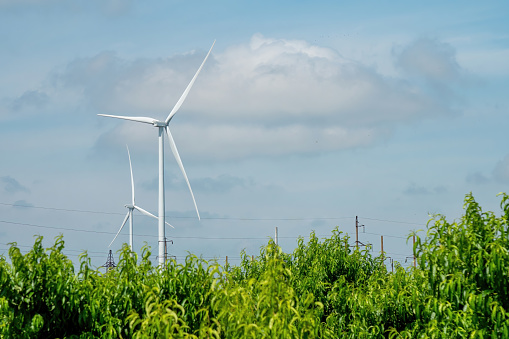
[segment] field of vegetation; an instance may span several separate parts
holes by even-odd
[[[64,242],[60,236],[51,248],[42,248],[42,238],[37,238],[32,249],[24,255],[14,243],[9,250],[10,261],[0,256],[0,337],[8,338],[254,338],[509,338],[509,195],[501,194],[501,216],[483,210],[470,194],[465,197],[465,215],[453,223],[440,215],[430,220],[425,238],[418,237],[413,250],[417,258],[417,268],[397,267],[394,272],[388,271],[381,256],[373,257],[368,250],[358,250],[348,246],[348,237],[336,230],[331,238],[319,239],[312,233],[307,243],[300,239],[294,253],[284,253],[272,241],[262,248],[254,259],[244,254],[240,265],[223,267],[217,263],[189,255],[184,263],[169,262],[164,270],[149,262],[150,252],[146,247],[139,257],[124,246],[117,267],[106,275],[92,269],[87,254],[82,254],[79,269],[63,254]]]

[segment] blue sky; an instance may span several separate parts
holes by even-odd
[[[15,241],[25,251],[33,244],[35,234],[43,235],[49,247],[56,235],[63,233],[67,252],[73,261],[86,249],[97,267],[106,261],[108,245],[120,226],[130,199],[129,167],[125,144],[131,149],[137,204],[156,214],[157,210],[157,135],[149,126],[98,117],[97,113],[165,118],[192,77],[215,39],[215,47],[181,110],[172,121],[171,128],[196,197],[203,221],[196,220],[190,195],[171,153],[166,150],[166,219],[176,227],[166,231],[173,243],[168,250],[180,259],[188,253],[237,260],[242,249],[254,255],[278,227],[282,249],[292,252],[298,236],[307,236],[313,230],[320,236],[330,235],[335,226],[355,237],[355,215],[366,226],[360,240],[380,251],[380,235],[384,235],[385,250],[401,262],[412,252],[405,239],[412,230],[424,229],[430,214],[442,213],[452,220],[461,216],[464,196],[471,191],[485,210],[500,211],[497,193],[509,191],[509,100],[506,93],[509,86],[509,5],[504,1],[483,2],[466,1],[376,4],[372,2],[246,1],[74,1],[0,0],[0,253],[7,253],[8,243]],[[145,241],[157,252],[157,223],[135,213],[135,248],[138,252]],[[111,248],[115,251],[129,238],[126,227]]]

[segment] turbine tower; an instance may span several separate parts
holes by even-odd
[[[187,183],[199,220],[200,217],[196,202],[187,176],[173,138],[169,129],[169,124],[171,120],[180,108],[192,87],[198,75],[202,69],[214,46],[215,40],[202,63],[189,84],[169,114],[166,120],[162,121],[148,117],[134,117],[99,114],[98,115],[103,116],[150,124],[158,128],[159,162],[159,192],[158,215],[158,235],[159,253],[158,257],[160,266],[164,266],[165,226],[165,204],[164,181],[164,134],[166,133],[173,154]]]
[[[126,223],[129,218],[129,225],[130,225],[129,229],[130,245],[131,251],[133,251],[133,213],[135,209],[144,214],[153,218],[158,219],[156,216],[140,207],[135,204],[135,195],[133,173],[132,168],[132,164],[129,149],[126,144],[129,159],[130,173],[131,177],[132,199],[132,204],[126,204],[125,207],[129,209],[120,228],[114,238],[111,242],[108,247],[110,247],[116,239]],[[173,228],[173,226],[166,222],[166,224]]]

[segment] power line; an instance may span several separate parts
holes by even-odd
[[[114,232],[89,230],[72,228],[49,226],[41,225],[8,221],[4,220],[0,220],[0,223],[4,223],[18,225],[33,227],[60,230],[77,232],[81,232],[101,234],[117,234]],[[189,239],[212,240],[265,240],[271,237],[270,236],[260,237],[213,237],[191,236],[173,236],[170,238],[177,239]],[[157,235],[143,234],[133,234],[139,237],[150,237],[157,238]],[[297,239],[303,236],[287,236],[283,237],[278,238]]]
[[[294,221],[317,220],[332,220],[349,219],[353,217],[306,217],[308,218],[300,217],[292,217],[270,218],[259,218],[237,217],[201,217],[202,220],[224,220],[247,221]],[[90,210],[68,209],[62,208],[48,207],[29,205],[18,204],[0,203],[0,205],[15,207],[31,208],[38,209],[60,211],[70,212],[87,213],[96,214],[119,215],[124,215],[124,213],[113,212],[97,211]],[[194,219],[194,216],[170,216],[171,218],[186,219]]]
[[[395,223],[413,225],[424,226],[426,226],[421,223],[409,222],[403,221],[399,221],[382,219],[366,217],[360,217],[358,218],[375,221],[386,222]]]
[[[193,239],[214,240],[265,240],[269,238],[271,238],[272,237],[268,235],[264,237],[210,237],[188,236],[173,236],[170,238],[175,239]],[[279,236],[280,240],[281,238],[292,239],[297,239],[300,237],[298,236],[287,236],[283,237]]]
[[[87,213],[98,214],[119,215],[123,215],[123,213],[110,212],[98,211],[85,210],[69,209],[60,208],[48,207],[36,206],[30,205],[16,204],[0,203],[0,205],[15,207],[32,208],[37,209],[50,210],[59,211],[72,212]]]
[[[0,243],[0,245],[8,246],[13,245],[15,245],[15,247],[27,247],[31,248],[34,246],[30,245],[19,245],[15,242],[11,242],[13,243]],[[82,253],[86,251],[88,253],[94,253],[101,254],[105,252],[94,251],[82,250],[65,249],[65,251],[79,252]],[[46,250],[50,249],[51,248],[46,248]]]
[[[335,217],[290,217],[268,218],[238,217],[202,217],[201,220],[223,220],[246,221],[302,221],[325,220],[334,220],[355,219],[351,216],[337,216]],[[117,215],[125,215],[123,213],[87,210],[71,209],[39,206],[18,204],[2,203],[0,201],[0,205],[15,207],[32,208],[38,209],[59,211],[83,213]],[[368,220],[401,224],[425,226],[421,223],[383,219],[359,216],[359,218]],[[194,216],[170,216],[171,218],[184,219],[194,219]]]
[[[398,256],[403,256],[401,257],[406,256],[409,254],[407,253],[399,253],[389,252],[385,252],[386,254],[390,254]]]
[[[203,217],[204,220],[224,220],[247,221],[300,221],[323,220],[336,220],[353,219],[353,217],[343,217],[325,217],[309,218],[297,217],[275,218],[256,218],[234,217]],[[80,232],[112,235],[116,232],[101,231],[67,227],[60,227],[10,221],[0,219],[0,223],[4,223],[18,225],[63,231]],[[112,215],[124,215],[124,213],[120,213],[100,211],[60,208],[28,205],[1,203],[0,201],[0,205],[7,206],[28,208],[79,213],[86,213]],[[171,239],[186,239],[209,240],[266,240],[271,237],[267,235],[263,237],[215,237],[193,236],[172,236]],[[358,217],[367,220],[385,222],[397,224],[415,225],[424,226],[420,223],[401,221],[384,219],[365,217]],[[367,234],[383,236],[401,239],[407,239],[407,237],[368,232],[363,232]],[[281,239],[288,239],[309,238],[309,236],[282,236]],[[157,238],[157,235],[145,234],[134,234],[138,237],[146,237]],[[170,218],[193,219],[196,217],[176,216]],[[317,235],[320,237],[331,237],[331,235]],[[87,252],[90,253],[97,253],[102,254],[102,252]],[[79,256],[74,254],[68,254],[74,256]],[[229,258],[235,260],[234,256]],[[78,251],[76,250],[66,250],[69,251]],[[98,256],[88,256],[91,257],[100,257]]]
[[[4,223],[18,225],[33,227],[43,228],[61,230],[71,231],[82,232],[90,233],[103,234],[115,234],[117,233],[111,232],[101,231],[97,231],[81,229],[70,228],[60,227],[48,226],[33,224],[14,222],[12,221],[0,220],[1,223]]]
[[[1,223],[41,228],[58,230],[67,231],[80,232],[100,234],[107,234],[111,235],[116,234],[115,232],[101,231],[62,227],[50,226],[27,223],[13,222],[15,221],[0,220]],[[170,238],[177,239],[188,239],[211,240],[265,240],[271,236],[259,237],[214,237],[192,236],[173,236]],[[398,236],[382,234],[378,233],[367,232],[363,232],[364,234],[377,235],[395,238],[403,239],[407,239],[407,237]],[[305,238],[310,236],[281,236],[278,238],[285,239],[297,239],[301,237]],[[136,236],[141,237],[151,237],[156,238],[158,235],[142,234],[135,234]],[[318,235],[324,237],[329,237],[332,235]]]
[[[375,233],[367,232],[363,232],[363,234],[376,235],[387,237],[403,239],[407,239],[407,237],[398,236],[390,235]]]

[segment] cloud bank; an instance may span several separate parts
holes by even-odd
[[[390,135],[391,131],[402,123],[451,113],[451,102],[449,97],[433,95],[420,81],[411,81],[414,75],[419,74],[437,83],[446,84],[456,81],[461,67],[456,63],[453,47],[435,41],[419,40],[402,49],[395,58],[406,76],[396,77],[387,76],[366,65],[344,58],[337,51],[298,40],[272,39],[256,34],[248,43],[232,46],[222,51],[213,52],[181,110],[172,123],[173,130],[179,145],[183,145],[190,156],[214,159],[235,159],[252,156],[278,156],[290,154],[313,154],[367,146]],[[52,76],[53,89],[46,91],[62,98],[80,98],[77,103],[87,108],[86,112],[154,117],[164,119],[184,90],[204,56],[204,51],[194,51],[166,58],[126,60],[111,52],[102,52],[92,57],[76,59]],[[118,126],[102,134],[96,142],[96,150],[106,150],[119,144],[138,141],[142,144],[155,133],[133,123],[117,121]],[[34,92],[28,92],[21,97],[33,105],[46,103],[49,99]]]

